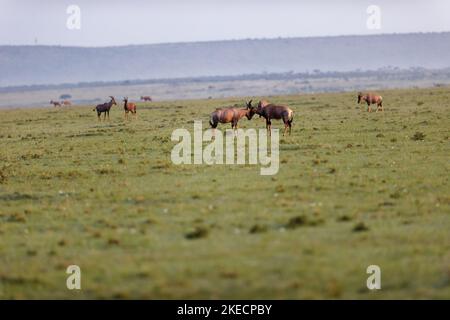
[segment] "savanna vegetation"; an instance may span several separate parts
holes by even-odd
[[[217,106],[244,104],[244,98],[137,103],[137,120],[124,120],[122,106],[112,106],[110,121],[98,122],[91,106],[80,107],[2,110],[0,117],[0,298],[276,298],[366,298],[370,299],[409,298],[450,298],[450,208],[449,165],[450,91],[448,87],[381,91],[385,113],[367,113],[364,105],[356,105],[356,93],[320,94],[248,98],[268,100],[289,105],[295,113],[292,135],[282,138],[280,146],[280,170],[276,176],[260,176],[258,165],[173,165],[170,158],[172,148],[171,133],[177,128],[193,129],[193,120],[202,119],[206,129],[210,112]],[[66,289],[66,267],[73,264],[81,267],[82,290]],[[369,291],[366,286],[368,265],[381,266],[382,290]],[[250,121],[244,118],[239,122],[242,128],[265,128],[264,120],[255,117]],[[273,121],[272,128],[282,128],[282,123]]]

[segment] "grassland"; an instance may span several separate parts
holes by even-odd
[[[269,97],[273,101],[289,104],[296,112],[292,136],[281,139],[279,173],[274,176],[261,176],[257,165],[218,166],[196,165],[173,165],[170,159],[172,130],[182,127],[192,130],[193,119],[202,119],[206,128],[208,114],[217,106],[242,103],[244,99],[185,101],[139,104],[137,121],[124,121],[121,108],[113,107],[110,122],[98,122],[91,107],[0,110],[0,298],[148,298],[361,298],[376,299],[405,298],[450,298],[450,207],[449,164],[450,88],[382,91],[386,112],[368,114],[357,103],[353,93]],[[382,273],[382,290],[371,291],[366,288],[366,267],[373,264],[380,265]],[[82,273],[82,291],[66,289],[66,267],[72,264],[80,265]],[[250,122],[242,119],[241,127],[264,128],[263,120],[255,118]],[[282,127],[278,121],[273,127]]]

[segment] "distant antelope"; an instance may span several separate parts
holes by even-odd
[[[61,107],[61,106],[60,102],[51,100],[50,103],[51,104],[55,105],[53,106],[55,107],[59,107],[57,106]]]
[[[101,113],[104,113],[104,121],[106,117],[107,114],[109,120],[109,112],[112,105],[117,105],[115,100],[113,96],[109,96],[111,100],[109,102],[97,105],[93,110],[93,111],[97,111],[98,118],[99,122],[101,120],[100,115],[101,117]]]
[[[70,106],[73,104],[68,100],[63,100],[62,102],[61,100],[61,105],[66,106]]]
[[[141,96],[140,99],[144,101],[152,101],[152,98],[149,96]]]
[[[382,103],[382,98],[380,95],[376,95],[371,93],[362,94],[364,93],[359,92],[358,95],[358,104],[362,103],[360,102],[362,101],[366,102],[368,106],[368,112],[370,112],[372,111],[371,104],[377,104],[377,108],[376,112],[380,111],[378,110],[384,111],[384,109]]]
[[[217,128],[218,123],[231,123],[232,129],[237,129],[237,125],[239,120],[245,116],[250,121],[257,109],[252,106],[252,100],[248,101],[250,102],[246,102],[246,108],[238,108],[234,107],[218,108],[213,112],[211,114],[209,123],[213,129]]]
[[[271,119],[280,119],[284,122],[285,128],[283,133],[283,137],[285,135],[288,128],[289,128],[289,134],[291,134],[291,130],[294,113],[289,107],[285,106],[271,104],[267,104],[267,101],[263,101],[265,100],[259,102],[256,110],[256,114],[260,115],[266,119],[266,128],[270,136],[271,132]]]
[[[128,97],[124,97],[123,101],[124,103],[125,119],[128,119],[128,113],[131,112],[135,117],[137,116],[136,111],[136,104],[134,103],[128,102]]]

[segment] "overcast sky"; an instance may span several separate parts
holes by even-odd
[[[16,45],[26,44],[86,46],[99,46],[236,39],[343,35],[352,34],[363,34],[450,31],[450,0],[327,0],[323,1],[279,0],[115,0],[0,0],[0,44]],[[67,28],[66,23],[69,16],[66,12],[68,5],[77,5],[81,11],[81,28],[73,30]],[[378,5],[381,10],[381,29],[368,29],[366,23],[369,15],[366,11],[369,5]]]

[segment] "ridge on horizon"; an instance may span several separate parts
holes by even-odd
[[[343,72],[358,70],[372,70],[386,67],[439,69],[450,67],[450,32],[359,35],[257,39],[225,40],[215,41],[118,46],[108,47],[75,47],[38,45],[16,46],[0,46],[0,68],[2,72],[0,87],[28,85],[37,85],[102,81],[107,82],[134,79],[186,78],[251,74],[292,72],[299,73],[317,70],[324,72],[330,71]]]
[[[190,41],[157,42],[153,43],[133,43],[116,45],[96,46],[72,45],[50,44],[0,44],[0,47],[50,47],[73,48],[92,48],[96,49],[109,48],[134,47],[141,46],[152,46],[193,44],[216,43],[238,42],[245,41],[260,41],[283,40],[318,39],[358,37],[396,36],[421,35],[443,34],[450,33],[450,29],[449,31],[409,32],[380,33],[368,34],[350,34],[332,35],[310,36],[277,37],[247,38],[225,39]]]

